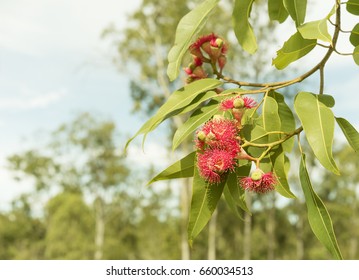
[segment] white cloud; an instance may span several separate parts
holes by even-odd
[[[36,0],[32,1],[22,0],[15,0],[0,4],[0,47],[10,50],[35,55],[42,55],[51,52],[62,51],[77,51],[86,49],[90,49],[101,42],[99,38],[102,31],[111,21],[123,26],[126,22],[125,14],[139,5],[139,0],[126,1],[106,0],[89,1],[83,0],[65,0],[61,1],[53,0]]]
[[[28,90],[18,96],[14,97],[0,97],[0,109],[8,109],[25,110],[37,108],[43,108],[48,106],[57,102],[63,98],[67,95],[67,89],[58,89],[50,92],[37,94],[32,93]]]

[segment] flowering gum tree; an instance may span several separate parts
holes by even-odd
[[[333,0],[331,10],[325,18],[305,23],[307,0],[268,0],[268,13],[271,20],[283,23],[288,17],[295,22],[296,31],[277,52],[272,64],[280,71],[307,54],[316,47],[323,47],[327,49],[321,60],[314,66],[301,75],[289,80],[270,82],[251,82],[235,80],[223,74],[227,63],[226,55],[230,49],[225,39],[214,33],[197,37],[213,10],[217,7],[219,0],[205,0],[181,19],[178,25],[174,44],[168,55],[168,77],[172,81],[178,77],[181,67],[183,57],[187,53],[191,55],[191,63],[182,70],[187,74],[186,85],[173,93],[159,109],[126,144],[126,148],[133,139],[142,133],[144,137],[169,117],[189,113],[189,118],[176,132],[173,138],[173,150],[189,137],[194,137],[194,151],[187,155],[164,170],[152,179],[149,184],[160,180],[193,177],[193,190],[188,229],[188,239],[191,244],[208,222],[212,215],[222,194],[230,206],[236,205],[249,213],[244,196],[246,191],[261,194],[274,191],[291,200],[296,198],[289,186],[287,176],[289,165],[288,153],[293,152],[295,139],[300,153],[299,176],[306,203],[309,223],[315,235],[336,259],[342,258],[329,213],[313,187],[307,170],[305,153],[313,153],[322,166],[335,174],[340,175],[332,153],[335,122],[339,125],[349,143],[355,152],[359,152],[359,135],[355,128],[345,119],[333,115],[332,108],[335,103],[333,96],[323,94],[324,84],[324,70],[327,62],[333,53],[341,54],[337,49],[337,43],[342,31],[341,18],[346,13],[359,16],[359,0],[350,0],[344,3]],[[257,49],[257,41],[249,20],[254,0],[234,0],[232,19],[234,32],[242,49],[252,55]],[[302,81],[319,71],[319,90],[312,92],[299,91],[295,97],[293,108],[287,105],[282,92],[285,88]],[[359,22],[350,32],[349,40],[353,47],[352,57],[355,63],[359,65]],[[300,141],[304,136],[309,144],[308,152],[303,150]],[[329,33],[328,24],[333,25],[333,35]],[[295,114],[299,121],[295,122]]]

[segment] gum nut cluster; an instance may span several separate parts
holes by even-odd
[[[273,173],[272,172],[264,173],[261,169],[257,169],[252,172],[250,177],[246,177],[240,180],[241,187],[245,190],[252,191],[258,193],[264,193],[275,190],[275,186],[277,182],[277,181]]]
[[[190,45],[189,50],[193,57],[193,60],[184,71],[188,74],[187,83],[200,79],[206,78],[208,75],[203,68],[203,63],[209,63],[213,65],[218,65],[221,72],[226,63],[226,54],[228,49],[228,45],[224,40],[213,33],[210,34],[199,38],[198,37],[197,41]]]
[[[214,116],[214,118],[206,123],[197,133],[197,138],[195,141],[197,149],[197,162],[200,175],[207,181],[210,183],[219,183],[221,180],[221,175],[229,171],[233,171],[236,164],[236,159],[238,154],[241,150],[238,137],[238,131],[236,125],[233,120],[223,118],[222,116]]]

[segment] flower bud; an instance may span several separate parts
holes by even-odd
[[[217,47],[211,46],[210,45],[211,52],[210,57],[212,62],[216,62],[221,54],[221,49]]]
[[[240,97],[235,99],[234,98],[233,104],[234,108],[238,109],[242,109],[243,108],[245,104],[244,100]]]
[[[201,58],[195,56],[193,59],[193,64],[196,66],[202,66],[203,62]]]
[[[227,59],[224,55],[220,55],[218,58],[218,64],[220,69],[222,70],[226,64],[227,60]]]
[[[187,73],[185,74],[191,75],[193,73],[191,68],[189,67],[187,67],[183,70]]]
[[[204,42],[201,46],[201,47],[205,52],[211,56],[211,47],[210,42]]]
[[[214,45],[219,48],[221,48],[222,47],[224,42],[223,41],[222,39],[218,38],[214,41]]]
[[[198,78],[203,79],[201,78],[206,78],[207,76],[206,72],[204,70],[201,66],[198,66],[193,70],[193,74]]]
[[[252,172],[251,177],[252,180],[257,181],[261,180],[262,179],[262,175],[264,174],[262,170],[258,169],[256,169],[256,170]]]
[[[204,57],[200,49],[198,48],[200,47],[192,46],[189,49],[191,54],[194,56],[199,58],[203,60],[204,58]]]
[[[207,140],[206,139],[206,136],[208,136],[204,133],[206,132],[200,131],[199,131],[197,135],[198,140],[203,141]]]

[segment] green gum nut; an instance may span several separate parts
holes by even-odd
[[[206,137],[206,136],[205,132],[201,131],[199,131],[197,135],[198,140],[203,141],[205,141]]]
[[[263,171],[262,171],[258,169],[254,171],[253,171],[251,175],[251,179],[255,181],[258,181],[262,179]]]
[[[215,42],[219,49],[220,48],[221,48],[223,44],[223,40],[219,38],[218,37],[215,41]]]
[[[233,104],[234,108],[238,109],[242,109],[244,106],[244,100],[240,97],[241,98],[236,98],[233,102]]]

